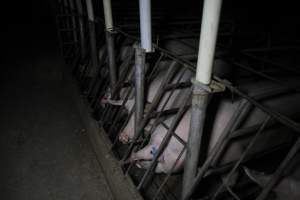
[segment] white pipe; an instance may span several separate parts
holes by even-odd
[[[200,40],[199,47],[197,67],[196,76],[196,80],[204,84],[209,84],[211,80],[211,76],[213,64],[217,35],[221,8],[222,0],[205,0],[204,3],[202,20]]]
[[[141,41],[141,47],[147,52],[151,52],[153,51],[152,46],[152,42],[151,23],[151,0],[139,0],[139,5],[140,19],[140,23]]]
[[[103,4],[104,14],[105,22],[106,30],[108,31],[112,31],[113,29],[113,20],[112,15],[111,0],[103,0]]]
[[[94,18],[95,20],[94,16],[93,5],[92,0],[86,0],[87,12],[88,16],[88,20],[94,22]]]

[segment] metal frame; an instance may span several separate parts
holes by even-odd
[[[224,130],[222,136],[215,147],[199,169],[191,187],[188,191],[184,199],[189,199],[201,181],[212,174],[224,173],[230,171],[225,180],[212,198],[217,198],[218,194],[228,191],[234,198],[238,198],[238,194],[234,193],[227,184],[234,172],[246,161],[254,157],[247,155],[253,144],[258,140],[264,129],[269,127],[278,122],[281,124],[290,128],[296,133],[300,133],[300,125],[291,119],[261,104],[259,101],[269,97],[290,92],[294,92],[298,93],[299,89],[284,84],[270,75],[260,71],[255,70],[249,66],[234,61],[233,64],[242,69],[280,85],[280,86],[263,94],[259,94],[251,97],[227,81],[213,75],[213,80],[217,81],[222,84],[233,93],[237,95],[243,99],[230,122]],[[122,157],[123,164],[133,150],[137,150],[145,145],[147,139],[153,131],[156,125],[162,121],[161,118],[166,115],[174,115],[174,119],[171,125],[168,129],[167,134],[156,155],[151,163],[151,167],[147,170],[137,186],[139,190],[147,188],[148,183],[155,174],[153,173],[159,156],[164,151],[170,138],[174,137],[184,145],[182,151],[178,156],[173,166],[173,168],[186,150],[186,145],[174,132],[177,124],[184,112],[188,109],[189,105],[188,100],[190,96],[186,96],[186,102],[179,108],[168,110],[157,111],[156,108],[165,91],[171,91],[171,93],[176,89],[181,88],[190,87],[191,83],[184,83],[180,82],[174,83],[170,82],[176,67],[172,66],[168,70],[169,77],[166,78],[155,98],[149,110],[143,117],[141,125],[137,131],[137,135],[134,138],[123,158]],[[257,130],[247,148],[242,155],[240,159],[225,166],[218,166],[218,161],[224,149],[231,139],[247,134],[252,134]],[[257,198],[259,200],[265,199],[272,188],[279,180],[284,170],[300,147],[300,140],[298,139],[290,150],[286,157],[276,171],[273,177]],[[60,24],[73,26],[72,19],[79,15],[79,38],[81,51],[79,55],[83,55],[85,45],[83,45],[82,36],[84,32],[80,21],[84,22],[83,15],[80,11],[76,2],[77,11],[67,12],[65,5],[61,5],[59,17],[57,18]],[[168,59],[173,60],[174,64],[179,64],[189,70],[195,71],[195,64],[181,56],[175,55],[171,52],[161,48],[157,44],[152,44],[156,51],[160,56],[153,61],[155,66],[164,59]],[[263,123],[244,129],[239,129],[241,123],[253,105],[264,112],[269,115]],[[114,126],[117,125],[122,113],[120,108],[116,108],[108,107],[102,116],[102,124],[106,122],[105,118],[114,119],[108,132],[111,136],[115,134]],[[130,70],[130,64],[133,60],[133,50],[121,64],[120,68],[126,67],[117,81],[113,93],[116,94],[124,85],[124,81],[128,75]],[[249,59],[264,63],[282,69],[283,65],[275,63],[268,59],[254,54],[258,51],[268,51],[263,48],[246,50],[242,52]],[[99,108],[98,100],[103,95],[103,91],[108,87],[108,79],[103,79],[98,83],[103,83],[97,90],[97,95],[93,96],[92,104],[94,108]],[[154,195],[154,199],[157,199],[171,176],[171,171],[166,176]],[[131,35],[116,27],[116,34],[131,38],[137,41],[139,39]],[[152,125],[150,133],[143,133],[144,128],[150,119],[155,119]],[[93,57],[97,51],[89,46],[92,51],[89,55],[91,57],[85,61],[82,59],[85,63],[93,61]],[[151,76],[155,75],[155,67],[152,72],[145,71],[150,74],[145,79],[147,85],[151,80]],[[298,75],[299,73],[295,68],[283,66],[286,71],[294,73]],[[117,136],[113,136],[113,150],[118,147]],[[127,95],[129,95],[135,86],[132,81],[129,85]],[[132,168],[133,162],[125,171],[126,174]],[[74,46],[70,46],[68,52],[74,51]],[[60,31],[67,31],[68,27],[62,27]],[[65,41],[61,44],[68,45]],[[80,74],[81,78],[86,76]],[[99,81],[97,75],[95,80]],[[63,19],[68,18],[69,22]],[[69,59],[74,60],[75,56]],[[98,22],[102,20],[94,19]],[[129,113],[133,114],[134,110]]]

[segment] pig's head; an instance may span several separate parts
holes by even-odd
[[[150,144],[145,147],[137,152],[133,152],[131,155],[130,160],[130,162],[136,162],[136,166],[140,168],[147,169],[150,167],[152,161],[157,153],[159,147],[156,145]],[[158,158],[158,162],[155,172],[158,173],[164,172],[163,168],[162,167],[162,163],[164,163],[164,156],[163,154]]]
[[[129,143],[133,137],[134,135],[134,123],[135,119],[134,116],[134,112],[130,117],[127,123],[123,129],[121,131],[118,137],[119,141],[125,144]],[[130,113],[134,105],[135,101],[134,99],[129,99],[125,102],[124,106],[127,113]],[[107,102],[108,104],[118,106],[122,106],[124,102],[124,100],[114,100],[108,99]]]
[[[129,120],[125,126],[121,131],[119,135],[119,141],[123,143],[123,144],[127,144],[127,143],[131,142],[131,140],[134,136],[134,129],[135,131],[134,122],[135,120],[134,113],[130,116]]]
[[[107,106],[106,105],[109,103],[109,99],[111,99],[111,91],[109,87],[103,96],[102,96],[100,100],[100,104],[103,108]]]

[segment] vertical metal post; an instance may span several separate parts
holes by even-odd
[[[152,52],[153,50],[152,45],[152,41],[151,22],[151,0],[139,0],[139,5],[140,19],[140,23],[141,41],[141,48],[145,49],[146,52]]]
[[[210,84],[212,71],[212,65],[214,57],[216,43],[218,30],[219,21],[221,9],[222,0],[205,0],[204,3],[203,14],[202,18],[201,31],[199,47],[197,67],[196,76],[196,80],[204,84]]]
[[[112,91],[114,91],[115,86],[116,88],[117,80],[117,72],[115,60],[115,56],[114,41],[114,33],[110,31],[105,31],[106,33],[106,42],[107,46],[108,60],[110,78],[110,82]],[[115,96],[112,96],[112,98],[115,98]]]
[[[76,46],[78,41],[77,32],[77,27],[75,15],[75,8],[73,0],[69,0],[70,11],[71,17],[72,29],[74,41],[76,44]]]
[[[145,67],[145,56],[146,58],[145,50],[138,46],[136,47],[135,60],[135,134],[137,134],[139,125],[143,118],[144,104],[144,87]]]
[[[139,0],[140,18],[141,41],[141,46],[136,47],[135,66],[135,135],[138,135],[139,125],[143,118],[144,108],[144,86],[146,58],[146,52],[152,52],[152,48],[151,27],[151,0]]]
[[[114,29],[113,24],[112,11],[111,4],[111,0],[103,0],[103,4],[105,23],[106,31],[106,41],[109,65],[110,82],[112,91],[113,91],[117,83],[117,72],[115,60],[114,34],[113,29]],[[116,96],[111,97],[114,98],[116,98]]]
[[[202,139],[204,122],[206,115],[206,110],[208,102],[208,96],[211,90],[211,76],[216,42],[221,8],[222,0],[205,0],[204,3],[202,20],[200,40],[198,56],[197,68],[196,73],[196,78],[193,82],[192,112],[191,116],[190,129],[188,141],[187,146],[187,152],[184,171],[183,184],[182,199],[186,200],[190,198],[191,194],[190,190],[197,173],[198,161]]]
[[[81,0],[77,0],[75,1],[76,5],[77,11],[79,15],[78,19],[79,31],[80,48],[81,52],[81,60],[83,61],[86,57],[86,50],[85,39],[84,28],[83,11],[82,4]]]
[[[183,185],[182,195],[185,196],[192,183],[192,181],[195,177],[197,172],[198,164],[198,160],[200,151],[200,147],[202,139],[202,135],[204,122],[206,114],[206,110],[208,103],[208,98],[209,92],[203,88],[199,82],[193,81],[193,87],[192,106],[191,119],[190,123],[189,136],[187,146],[187,151],[184,170]]]
[[[94,16],[93,5],[92,0],[86,0],[87,11],[88,17],[89,30],[89,34],[90,38],[89,37],[91,52],[91,67],[89,71],[88,77],[91,78],[95,78],[97,74],[98,61],[97,56],[96,39],[95,20]],[[91,81],[89,87],[90,90],[91,88],[94,81]]]
[[[113,30],[113,22],[112,13],[111,4],[111,0],[103,0],[103,4],[104,14],[105,22],[106,30],[111,31]]]

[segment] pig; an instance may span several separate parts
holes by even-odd
[[[300,170],[299,166],[300,156],[299,153],[292,161],[290,165],[291,167],[287,172],[278,182],[272,190],[275,194],[275,199],[278,200],[291,200],[300,199]],[[269,182],[272,177],[272,174],[266,174],[262,172],[260,172],[244,167],[244,170],[246,174],[250,179],[261,187],[263,187]]]
[[[166,75],[167,70],[165,68],[160,71],[160,72],[150,84],[147,95],[146,96],[146,101],[149,106],[153,101],[157,93],[160,86]],[[129,120],[125,127],[121,131],[119,135],[119,140],[124,143],[127,143],[131,141],[134,135],[134,123],[135,119],[134,112],[129,119]],[[177,97],[179,93],[186,89],[181,90],[179,89],[175,89],[164,109],[178,108],[180,103],[181,103],[180,98],[182,98],[182,96]],[[179,78],[180,73],[184,73],[180,81],[180,82],[184,82],[189,81],[191,77],[194,74],[189,70],[187,70],[181,69],[179,73],[173,78],[172,83],[176,83]],[[171,92],[167,91],[163,96],[156,109],[157,111],[161,111]],[[127,111],[130,111],[133,107],[135,103],[135,101],[133,97],[132,99],[130,99],[125,103],[125,107]],[[110,103],[112,103],[116,106],[116,102],[111,102],[110,100]],[[174,62],[172,63],[173,67],[174,67],[176,63]],[[172,64],[168,62],[164,64]]]
[[[146,106],[151,104],[162,82],[166,76],[167,71],[166,66],[171,65],[175,66],[176,62],[170,63],[170,61],[165,61],[160,64],[159,69],[159,73],[150,84],[147,95],[147,102]],[[125,127],[121,131],[119,135],[119,141],[125,144],[130,142],[134,135],[134,113],[133,113]],[[182,102],[183,97],[185,96],[181,94],[189,89],[176,89],[170,98],[166,105],[165,109],[178,108]],[[223,75],[224,77],[225,71],[227,75],[228,73],[229,65],[224,61],[220,59],[216,59],[214,63],[214,71],[218,73],[218,75]],[[128,89],[122,89],[120,93],[121,99],[117,101],[111,100],[109,94],[102,98],[102,104],[104,105],[107,103],[114,105],[122,105],[124,99]],[[190,80],[193,74],[190,70],[184,70],[182,67],[171,82],[176,83],[179,78],[181,73],[184,73],[182,77],[180,82],[186,82]],[[129,98],[125,104],[126,111],[131,111],[135,103],[133,91]],[[158,106],[156,110],[159,111],[161,110],[168,97],[171,92],[167,92],[163,96],[162,100],[160,101]],[[149,129],[149,125],[145,128]]]
[[[210,136],[208,143],[208,154],[209,154],[218,140],[224,128],[231,118],[242,99],[233,100],[228,98],[225,98],[220,101],[219,105],[209,105],[217,108],[212,121],[211,132],[203,134],[209,134]],[[185,158],[185,152],[181,157],[174,167],[173,166],[178,156],[183,149],[183,145],[173,136],[162,154],[158,159],[158,163],[155,169],[155,173],[162,173],[177,172],[182,169]],[[151,136],[149,143],[145,147],[138,151],[132,153],[129,159],[131,162],[135,161],[138,167],[147,169],[167,132],[166,127],[159,124]],[[300,108],[295,108],[295,106],[300,99],[299,93],[294,95],[287,95],[269,99],[263,102],[265,106],[274,108],[278,112],[288,115],[296,111],[296,110],[300,111]],[[289,135],[285,132],[281,130],[265,130],[265,132],[261,138],[260,143],[256,144],[253,148],[252,154],[255,153],[289,139]],[[233,141],[222,157],[219,163],[224,164],[237,160],[241,155],[249,141],[249,137],[238,141]],[[256,81],[254,85],[252,81],[241,85],[241,89],[249,94],[250,96],[277,86],[267,81]],[[191,114],[191,109],[188,109],[180,121],[174,132],[184,141],[187,142],[189,131],[190,118]],[[261,123],[266,118],[266,114],[256,108],[250,112],[246,121],[242,125],[243,128]],[[164,123],[169,127],[175,116],[173,116],[166,119]]]

